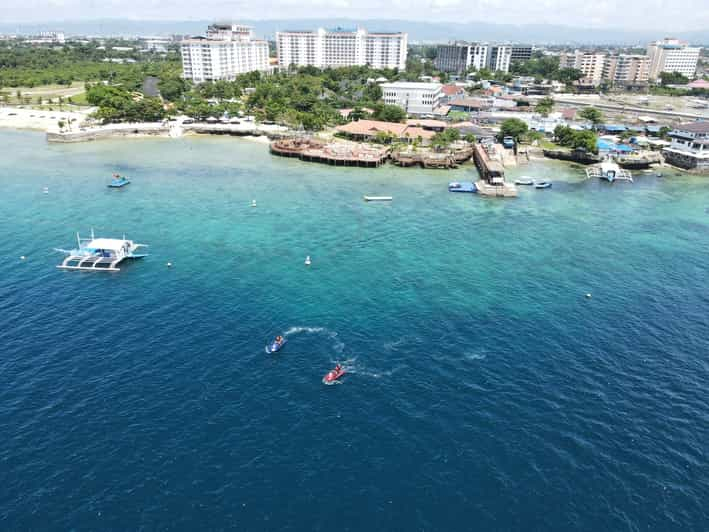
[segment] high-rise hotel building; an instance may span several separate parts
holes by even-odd
[[[208,28],[206,37],[193,37],[182,41],[181,47],[183,70],[183,77],[197,83],[219,80],[234,80],[237,75],[253,71],[269,71],[269,50],[267,41],[253,39],[253,33],[251,27],[235,24],[213,24]]]
[[[439,70],[447,72],[461,73],[471,68],[478,70],[485,68],[495,71],[508,72],[511,63],[516,61],[521,62],[529,60],[532,56],[533,46],[510,44],[470,43],[460,41],[438,46],[437,55],[434,64]]]
[[[699,47],[691,47],[685,42],[674,39],[667,38],[661,41],[653,42],[648,45],[647,52],[650,61],[649,72],[650,79],[659,79],[661,72],[678,72],[691,79],[695,77],[698,62],[701,50]]]
[[[291,66],[314,66],[320,68],[370,65],[374,68],[393,68],[405,71],[407,54],[407,33],[370,33],[364,29],[348,30],[339,28],[333,29],[320,28],[314,31],[278,31],[276,37],[279,68],[287,68]]]

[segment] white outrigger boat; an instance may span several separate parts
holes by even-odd
[[[147,245],[135,243],[131,240],[124,239],[96,238],[92,229],[90,238],[81,238],[77,232],[78,249],[69,250],[59,249],[56,250],[68,254],[64,261],[56,268],[74,270],[97,271],[120,271],[117,264],[127,259],[139,259],[148,255],[134,253],[138,249]]]
[[[617,180],[624,180],[633,182],[632,174],[627,170],[623,169],[616,163],[610,160],[606,160],[597,165],[586,168],[586,174],[587,178],[597,178],[604,179],[612,183]]]

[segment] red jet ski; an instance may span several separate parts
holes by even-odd
[[[323,378],[323,384],[334,384],[339,378],[345,374],[345,369],[339,364],[337,364],[334,369],[327,373]]]

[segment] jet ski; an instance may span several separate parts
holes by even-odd
[[[269,345],[268,345],[266,349],[268,353],[275,353],[282,349],[285,343],[286,343],[286,339],[280,336],[279,336]]]
[[[345,369],[339,364],[337,364],[336,367],[326,374],[323,378],[323,384],[334,384],[339,378],[345,374]]]

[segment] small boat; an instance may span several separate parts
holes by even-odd
[[[451,182],[448,186],[449,193],[450,192],[471,193],[475,193],[477,190],[475,184],[471,182]]]
[[[130,180],[118,174],[113,174],[113,178],[111,182],[107,185],[110,188],[120,188],[130,183]]]
[[[286,339],[280,336],[279,335],[268,347],[267,345],[266,349],[269,354],[275,353],[281,350],[286,343]]]
[[[534,188],[539,189],[544,189],[553,187],[551,182],[544,181],[540,181],[540,182],[534,184]]]
[[[525,177],[522,177],[522,178],[515,180],[515,185],[532,186],[535,184],[533,179]]]
[[[325,384],[333,384],[341,377],[345,374],[345,369],[338,363],[335,368],[328,372],[323,378],[322,382]]]
[[[364,201],[370,202],[375,201],[392,201],[394,197],[388,196],[370,196],[364,195],[366,196],[363,196]]]

